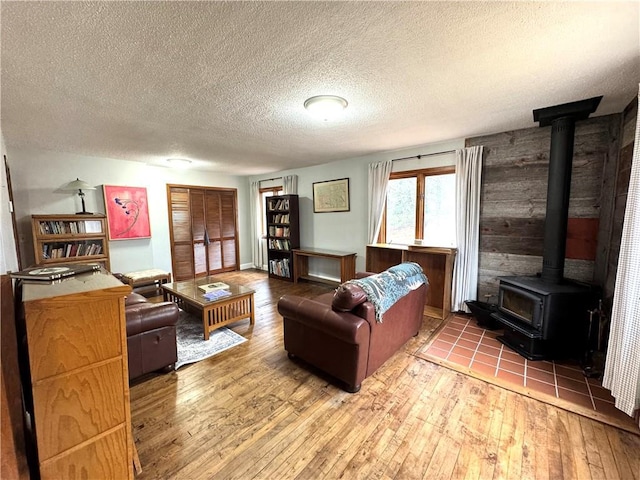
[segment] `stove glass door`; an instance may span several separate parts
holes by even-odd
[[[499,306],[500,310],[536,328],[540,328],[543,301],[540,297],[532,293],[528,292],[506,285],[500,285],[500,299]]]

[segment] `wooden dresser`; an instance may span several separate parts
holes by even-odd
[[[24,387],[32,395],[26,395],[26,408],[31,417],[41,479],[80,478],[107,478],[118,479],[133,478],[133,447],[130,417],[124,298],[132,289],[104,271],[75,276],[52,284],[23,283],[21,295],[24,313],[22,317],[30,375]]]

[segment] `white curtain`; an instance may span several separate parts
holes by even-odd
[[[368,169],[368,203],[369,207],[368,230],[368,243],[372,244],[376,242],[381,225],[382,216],[386,199],[386,194],[393,163],[391,160],[374,164],[369,164]]]
[[[615,399],[615,406],[632,417],[640,406],[640,114],[636,121],[635,141],[630,179],[623,228],[614,293],[610,332],[603,383],[606,388],[610,389]]]
[[[294,194],[298,194],[298,179],[297,175],[290,175],[288,176],[283,176],[283,195]]]
[[[480,205],[482,158],[483,150],[482,145],[456,150],[456,181],[455,196],[456,200],[455,211],[456,235],[457,253],[454,266],[452,293],[452,311],[462,311],[470,313],[464,301],[477,299],[479,251],[479,227]]]
[[[262,220],[261,216],[262,210],[261,206],[260,181],[252,181],[250,186],[251,204],[251,238],[253,239],[252,252],[252,261],[255,268],[259,269],[263,269],[263,258],[262,229]]]

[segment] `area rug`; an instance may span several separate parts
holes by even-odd
[[[211,332],[208,340],[204,340],[203,331],[202,319],[181,310],[179,319],[176,326],[177,334],[177,352],[178,360],[175,366],[176,370],[180,367],[200,361],[225,351],[246,341],[246,338],[225,327],[222,327]]]
[[[631,418],[614,407],[614,400],[609,391],[603,387],[599,380],[585,377],[581,368],[576,362],[529,361],[499,342],[496,337],[503,331],[491,331],[478,326],[472,316],[454,315],[415,355],[419,357],[492,384],[625,430],[635,434],[640,434],[638,427]]]

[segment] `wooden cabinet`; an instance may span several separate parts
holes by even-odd
[[[23,389],[28,392],[25,396],[25,409],[31,417],[32,433],[35,439],[39,472],[42,479],[79,478],[133,478],[133,449],[130,415],[124,298],[132,290],[102,269],[97,272],[77,275],[53,284],[24,283],[18,287],[22,302],[22,314],[19,318],[20,330],[26,348],[22,358],[28,357],[28,371],[23,381]]]
[[[71,263],[101,263],[106,269],[110,270],[109,248],[105,215],[32,215],[32,229],[35,261],[35,265],[45,265]]]
[[[418,263],[422,268],[429,281],[429,285],[425,307],[425,314],[439,318],[446,318],[451,312],[451,293],[454,261],[457,250],[452,248],[430,247],[417,245],[379,244],[367,245],[366,258],[366,270],[378,273],[394,265],[407,261]]]
[[[237,189],[226,189],[172,185],[168,185],[169,219],[171,243],[173,276],[176,281],[184,280],[238,269],[239,259],[237,224]]]
[[[299,200],[298,195],[281,195],[266,198],[267,249],[268,253],[269,277],[291,281],[294,280],[293,270],[294,266],[293,249],[300,247],[299,219]]]

